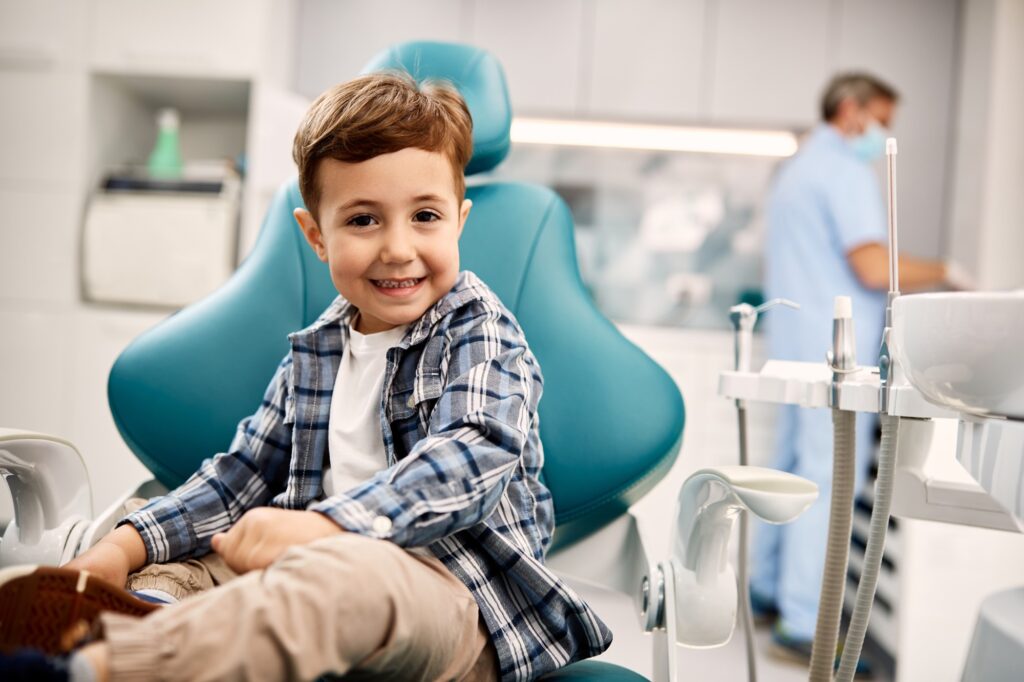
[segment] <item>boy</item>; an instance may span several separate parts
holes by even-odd
[[[470,210],[462,172],[472,153],[470,114],[456,91],[439,85],[418,85],[407,75],[375,73],[331,89],[314,102],[296,136],[293,150],[306,209],[295,210],[298,226],[329,271],[340,295],[312,326],[295,334],[257,412],[243,421],[228,452],[207,461],[184,485],[127,516],[108,537],[69,564],[124,586],[130,572],[129,588],[173,599],[218,586],[140,619],[109,612],[99,616],[102,637],[71,656],[72,676],[100,679],[312,679],[326,673],[369,679],[526,680],[606,649],[611,634],[584,603],[542,565],[553,524],[552,500],[539,478],[543,458],[536,415],[543,379],[515,318],[473,273],[459,271],[458,239]]]

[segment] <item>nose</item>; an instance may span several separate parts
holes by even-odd
[[[379,255],[381,262],[389,264],[400,264],[413,261],[417,255],[413,237],[409,230],[400,225],[385,229]]]

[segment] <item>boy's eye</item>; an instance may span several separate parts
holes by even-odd
[[[438,215],[432,211],[424,210],[415,213],[414,220],[418,222],[430,222],[435,221],[441,219]]]
[[[349,219],[348,224],[358,227],[367,227],[373,224],[374,220],[372,216],[366,214],[362,214],[353,217]]]

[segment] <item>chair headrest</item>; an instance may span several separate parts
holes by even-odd
[[[408,72],[418,82],[429,79],[440,79],[449,81],[456,87],[467,103],[473,122],[473,155],[465,171],[467,175],[493,169],[506,157],[510,146],[511,108],[503,69],[495,57],[485,50],[462,44],[426,41],[416,41],[394,45],[377,54],[363,69],[362,73],[396,69]]]

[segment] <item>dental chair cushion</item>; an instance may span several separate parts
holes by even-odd
[[[437,79],[450,81],[464,97],[473,119],[473,157],[465,170],[468,175],[493,169],[507,156],[510,146],[511,109],[503,71],[498,61],[488,52],[466,45],[425,41],[416,41],[396,45],[377,54],[361,72],[366,73],[387,70],[406,71],[418,81]]]
[[[616,665],[592,660],[588,660],[570,665],[540,678],[545,682],[565,681],[582,682],[648,682],[646,678],[634,672]]]

